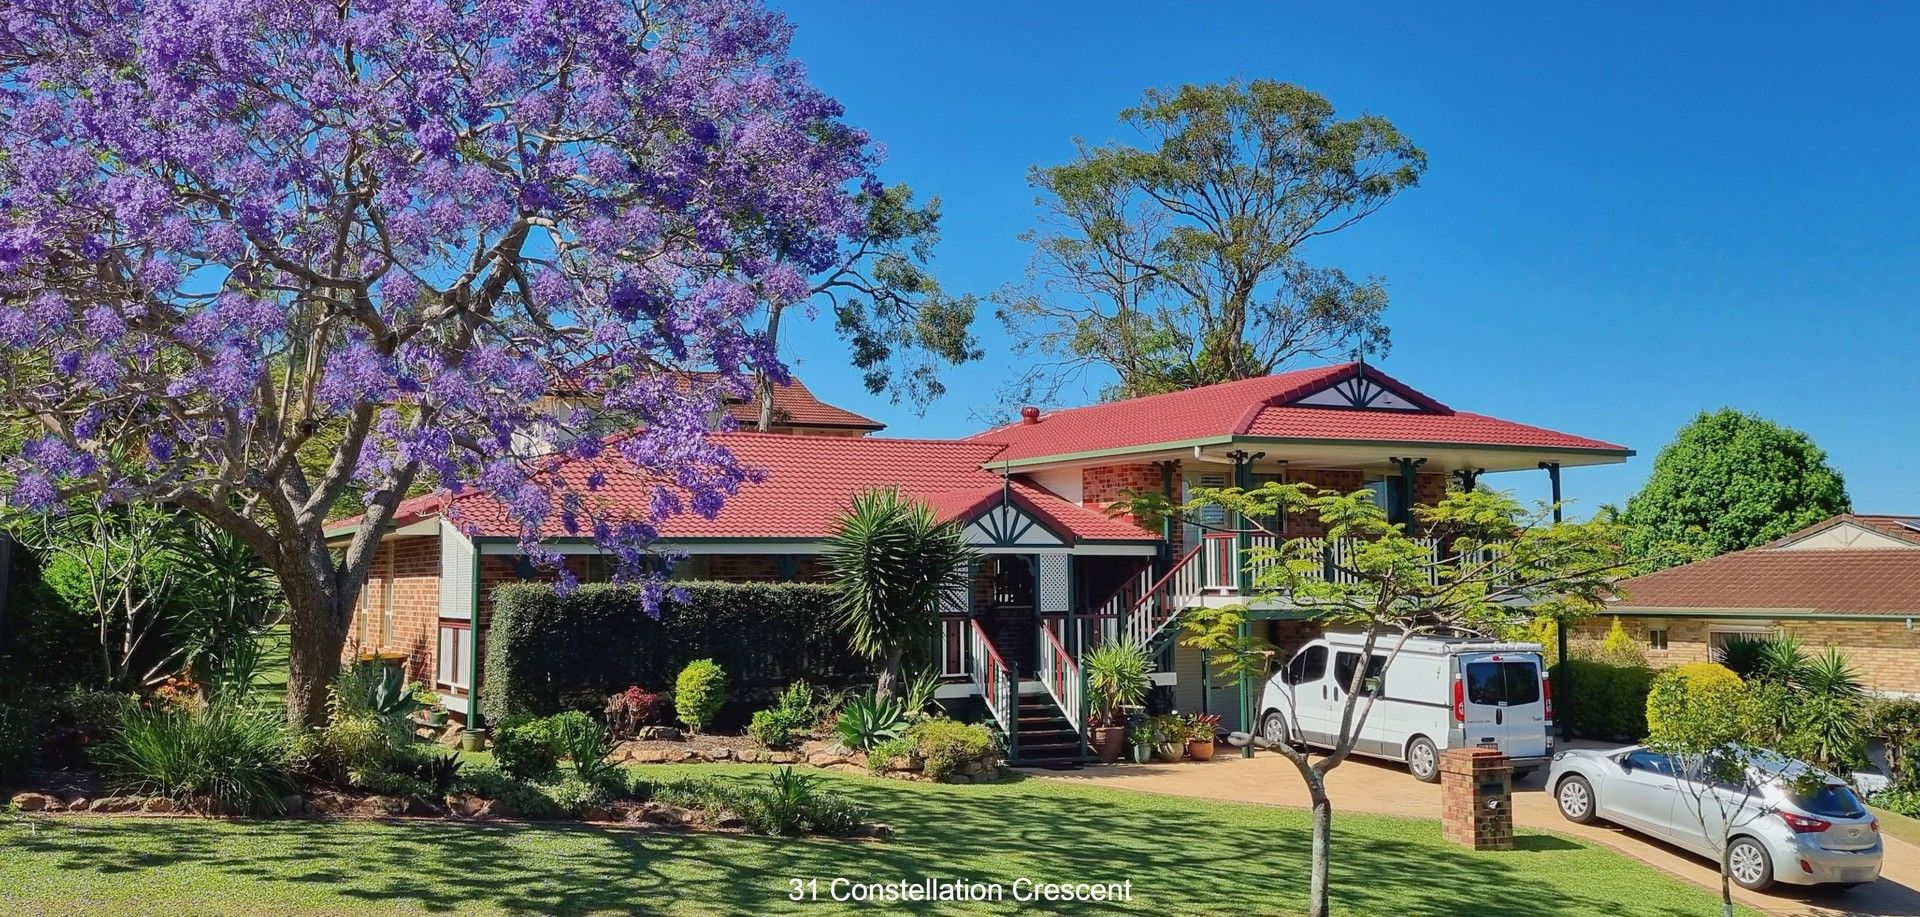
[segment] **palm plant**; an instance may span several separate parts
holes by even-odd
[[[889,697],[897,695],[901,668],[907,648],[931,638],[942,596],[950,590],[964,588],[966,571],[978,554],[967,543],[959,526],[938,521],[930,507],[903,497],[898,490],[885,489],[856,494],[850,512],[842,516],[829,542],[826,563],[840,621],[856,654],[881,663],[876,692]]]
[[[1751,677],[1793,686],[1803,685],[1809,669],[1810,660],[1798,639],[1790,634],[1779,634],[1762,639]]]

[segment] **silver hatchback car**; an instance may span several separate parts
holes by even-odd
[[[1844,783],[1828,774],[1813,793],[1795,792],[1793,776],[1817,771],[1804,763],[1779,759],[1783,766],[1767,766],[1768,777],[1750,791],[1718,785],[1709,790],[1728,802],[1724,810],[1738,813],[1725,855],[1730,877],[1743,888],[1760,891],[1775,883],[1855,885],[1874,881],[1880,874],[1883,850],[1877,821]],[[1600,818],[1711,858],[1718,857],[1723,807],[1707,797],[1703,807],[1684,798],[1695,790],[1666,757],[1636,746],[1612,751],[1568,750],[1553,757],[1547,784],[1565,818],[1583,824]]]

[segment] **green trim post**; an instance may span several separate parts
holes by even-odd
[[[1562,699],[1563,710],[1565,699],[1572,695],[1571,668],[1565,664],[1569,653],[1566,621],[1562,619],[1555,622],[1557,657],[1560,662],[1560,683],[1556,686]],[[1538,463],[1540,468],[1547,471],[1549,477],[1553,520],[1557,524],[1563,521],[1561,478],[1561,466],[1559,462],[1543,462]],[[1564,721],[1559,726],[1562,738],[1569,738],[1571,731]]]
[[[485,720],[480,708],[481,674],[483,663],[480,650],[481,616],[481,571],[484,555],[477,540],[473,546],[470,580],[471,585],[469,638],[471,661],[471,669],[469,673],[467,729],[477,731],[485,728]]]
[[[1253,593],[1253,577],[1246,559],[1251,546],[1250,522],[1244,517],[1234,518],[1235,531],[1235,545],[1236,585],[1241,601],[1246,602]],[[1241,731],[1251,732],[1252,708],[1253,704],[1251,682],[1247,669],[1243,666],[1238,673],[1238,691],[1239,725]],[[1234,486],[1243,490],[1252,487],[1252,463],[1265,454],[1236,451],[1230,455],[1234,461]],[[1238,636],[1244,644],[1251,636],[1251,623],[1243,620],[1238,628]],[[1254,746],[1250,743],[1241,749],[1242,758],[1251,758],[1254,754]]]

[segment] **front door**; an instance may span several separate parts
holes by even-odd
[[[994,568],[992,597],[982,612],[982,625],[1001,657],[1021,679],[1034,677],[1038,637],[1035,607],[1035,573],[1025,558],[1014,556],[998,556],[991,559]]]

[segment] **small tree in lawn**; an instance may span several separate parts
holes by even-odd
[[[3,456],[10,505],[42,512],[73,498],[180,506],[239,538],[271,568],[287,600],[290,635],[289,718],[320,723],[356,600],[401,499],[421,487],[475,488],[499,499],[536,563],[558,564],[540,537],[589,534],[617,558],[620,578],[643,577],[646,550],[661,520],[688,511],[710,516],[753,474],[705,434],[723,401],[749,394],[756,374],[786,380],[757,316],[815,292],[809,281],[851,264],[881,192],[868,139],[788,56],[791,27],[753,0],[285,2],[10,4],[0,39],[0,395],[0,427],[35,431]],[[634,433],[608,442],[583,410],[555,412],[546,394],[563,377],[634,423]],[[575,477],[549,473],[555,452],[604,463]],[[605,498],[608,476],[631,475],[642,505]],[[345,544],[329,544],[327,521],[349,512],[362,517]]]
[[[1730,888],[1735,869],[1759,870],[1768,855],[1752,840],[1752,851],[1731,849],[1735,833],[1768,812],[1759,788],[1780,778],[1824,782],[1822,776],[1793,760],[1747,743],[1772,731],[1769,703],[1780,703],[1777,684],[1744,682],[1724,667],[1709,663],[1668,670],[1654,680],[1647,702],[1650,733],[1645,747],[1667,757],[1673,767],[1680,800],[1714,848],[1719,861],[1723,912],[1728,917],[1735,913]]]
[[[1132,501],[1136,514],[1178,513],[1195,520],[1203,507],[1218,507],[1247,522],[1255,533],[1277,537],[1277,547],[1253,546],[1246,557],[1258,599],[1284,598],[1318,624],[1358,629],[1364,635],[1359,657],[1371,660],[1376,646],[1385,646],[1387,668],[1415,634],[1496,629],[1525,614],[1574,617],[1599,607],[1604,588],[1622,564],[1615,527],[1606,522],[1553,523],[1548,505],[1528,510],[1503,493],[1450,491],[1437,505],[1414,508],[1422,538],[1411,537],[1401,524],[1390,522],[1369,491],[1342,493],[1296,483],[1271,483],[1255,489],[1200,489],[1189,503],[1172,508],[1148,494]],[[1346,693],[1333,748],[1318,760],[1284,742],[1273,747],[1294,765],[1309,789],[1313,815],[1310,915],[1328,914],[1332,808],[1325,777],[1348,757],[1372,707],[1372,695],[1364,689],[1370,666],[1356,666]],[[1241,633],[1247,609],[1236,607],[1190,613],[1183,640],[1207,653],[1222,678],[1264,678],[1272,648],[1262,640]],[[1320,538],[1285,538],[1263,521],[1304,514],[1323,522],[1327,539],[1357,539],[1352,549],[1333,559]]]
[[[856,653],[880,663],[876,692],[889,698],[898,694],[901,668],[907,649],[931,638],[942,597],[952,590],[965,588],[967,571],[978,553],[968,545],[960,526],[938,521],[929,506],[904,498],[896,489],[876,489],[855,496],[851,510],[842,517],[829,541],[826,562],[841,622]]]

